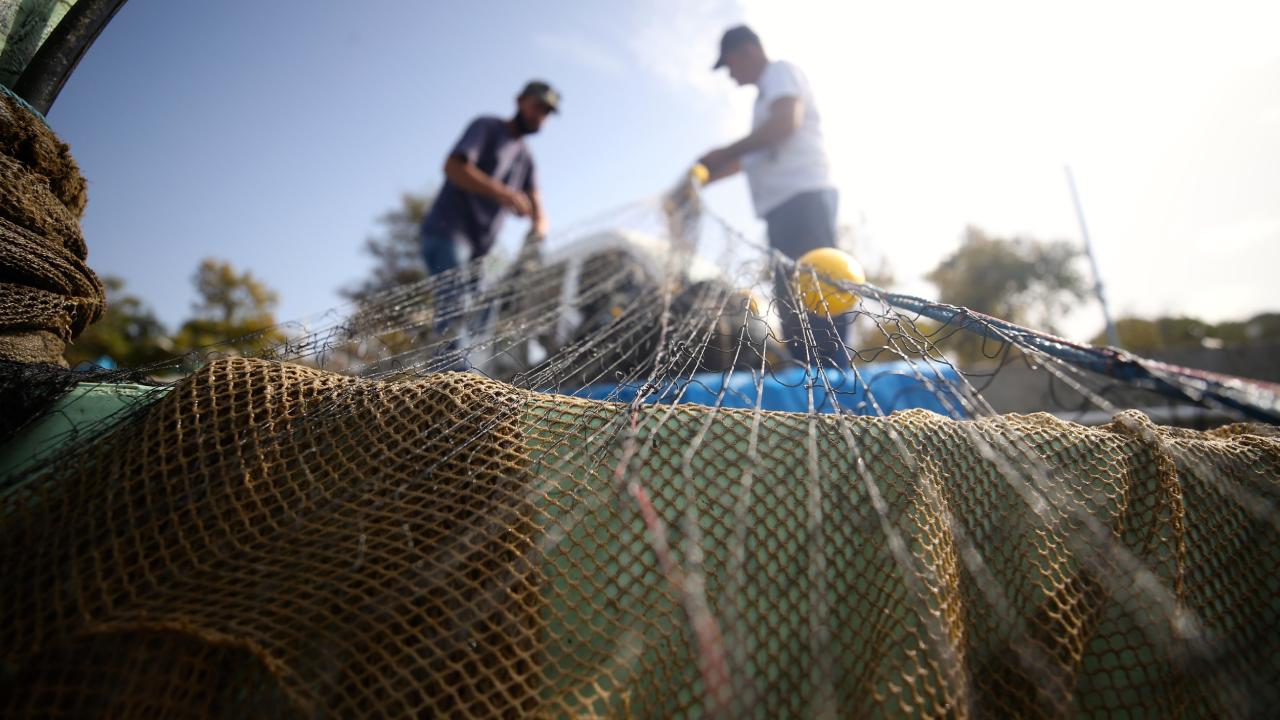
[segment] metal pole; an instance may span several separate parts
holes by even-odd
[[[1068,164],[1064,168],[1084,242],[1085,252],[1090,263],[1094,280],[1094,289],[1101,306],[1104,318],[1106,335],[1110,346],[1120,347],[1120,343],[1105,294],[1103,285],[1087,228],[1081,202],[1079,198],[1071,168]]]
[[[126,0],[80,0],[66,14],[36,53],[15,83],[13,91],[42,114],[47,114],[67,79],[89,47]]]

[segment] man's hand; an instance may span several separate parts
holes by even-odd
[[[533,207],[530,199],[524,192],[507,189],[497,197],[499,203],[505,208],[511,211],[520,217],[528,217],[532,212]]]
[[[698,161],[707,168],[711,175],[715,176],[730,166],[737,158],[729,148],[719,148],[711,151],[702,156]]]
[[[702,156],[697,162],[706,168],[708,172],[708,178],[701,184],[706,185],[731,176],[741,171],[741,165],[738,156],[731,146],[713,150]]]
[[[531,216],[533,210],[533,201],[524,193],[510,188],[483,172],[464,157],[457,155],[451,155],[446,160],[444,170],[447,179],[466,192],[494,198],[501,206],[521,217]]]

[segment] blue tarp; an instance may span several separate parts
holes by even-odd
[[[912,408],[926,409],[951,417],[965,417],[953,389],[960,383],[958,372],[948,366],[924,366],[903,361],[860,366],[857,370],[824,369],[825,381],[817,369],[794,366],[766,373],[758,382],[758,372],[742,369],[724,373],[704,373],[662,385],[648,398],[649,402],[665,403],[678,402],[730,408],[755,408],[758,386],[763,394],[761,408],[773,411],[808,412],[811,387],[815,411],[829,413],[839,410],[847,414],[874,415]],[[593,385],[572,394],[578,397],[628,403],[636,399],[641,383]],[[868,389],[879,407],[879,412],[868,400]],[[723,398],[718,400],[723,387]]]

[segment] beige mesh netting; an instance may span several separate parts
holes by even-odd
[[[355,379],[291,365],[238,359],[211,363],[115,430],[5,492],[1,556],[5,715],[53,716],[481,716],[504,717],[1091,716],[1194,717],[1263,714],[1279,699],[1276,503],[1280,439],[1271,427],[1237,425],[1206,433],[1158,428],[1134,412],[1094,430],[1040,415],[956,421],[918,410],[877,418],[605,403],[535,393],[463,373],[395,383]]]
[[[87,250],[79,223],[87,201],[86,184],[69,150],[38,117],[6,90],[0,89],[0,360],[65,364],[62,358],[63,346],[103,313],[105,293],[97,277],[86,265]]]

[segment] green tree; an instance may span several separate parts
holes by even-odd
[[[1045,242],[1021,237],[1005,238],[992,237],[976,227],[968,227],[960,248],[939,263],[926,277],[938,287],[941,302],[961,306],[1016,323],[1056,333],[1056,320],[1088,296],[1088,286],[1078,267],[1081,252],[1071,243],[1064,241]],[[997,351],[1000,343],[985,342],[970,332],[955,334],[946,344],[964,360],[976,361]]]
[[[107,306],[104,315],[86,330],[68,347],[65,357],[72,366],[85,362],[96,363],[106,356],[121,367],[137,368],[167,359],[173,355],[174,346],[165,329],[152,310],[137,297],[126,292],[124,279],[108,276],[102,279],[107,295]]]
[[[1119,342],[1124,349],[1140,353],[1170,348],[1200,346],[1205,338],[1211,336],[1213,327],[1202,321],[1187,317],[1163,317],[1152,320],[1132,317],[1118,319],[1115,324]],[[1092,338],[1090,342],[1096,345],[1104,345],[1109,342],[1104,331]]]
[[[1237,347],[1280,343],[1280,313],[1264,313],[1243,321],[1230,321],[1214,324],[1190,317],[1162,317],[1151,319],[1128,317],[1119,319],[1115,324],[1122,348],[1139,354],[1168,349],[1205,346],[1216,347]],[[1103,332],[1091,339],[1092,344],[1105,344],[1107,339]]]
[[[1261,313],[1243,321],[1233,321],[1220,323],[1214,326],[1215,335],[1223,340],[1226,345],[1270,345],[1280,343],[1280,313]]]
[[[376,361],[381,356],[397,354],[409,350],[418,341],[414,333],[399,329],[409,326],[420,326],[426,322],[422,307],[413,303],[378,303],[378,296],[387,291],[423,280],[427,274],[421,251],[419,227],[434,198],[428,194],[403,193],[398,205],[378,218],[379,231],[365,239],[363,251],[375,261],[366,276],[355,284],[339,290],[340,294],[356,302],[356,310],[350,322],[351,337],[365,340],[334,349],[327,357],[331,367]]]
[[[274,309],[278,301],[278,295],[249,272],[238,273],[229,263],[205,258],[192,278],[199,298],[192,304],[193,316],[182,325],[175,338],[175,347],[185,353],[217,344],[219,350],[248,355],[256,354],[284,340],[284,334],[275,327]]]
[[[1010,239],[992,237],[976,227],[968,227],[959,249],[943,260],[926,277],[938,287],[940,300],[945,303],[959,305],[1017,323],[1054,331],[1056,319],[1087,296],[1088,286],[1077,266],[1081,253],[1073,244],[1066,241],[1046,242],[1017,237]]]
[[[374,264],[367,276],[354,285],[339,291],[344,297],[360,302],[381,291],[421,280],[426,277],[426,269],[422,259],[419,235],[420,223],[433,202],[433,195],[405,193],[401,196],[399,206],[388,211],[377,220],[382,231],[365,239],[363,251],[374,259]]]

